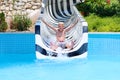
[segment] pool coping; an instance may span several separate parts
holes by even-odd
[[[0,34],[36,34],[33,32],[26,32],[22,31],[24,32],[0,32]],[[88,32],[88,34],[120,34],[120,32]]]
[[[88,32],[88,34],[120,34],[120,32]]]
[[[0,34],[36,34],[33,32],[0,32]]]

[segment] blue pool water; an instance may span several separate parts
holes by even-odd
[[[52,60],[48,59],[44,60],[38,60],[35,58],[34,47],[34,35],[30,33],[28,37],[26,34],[19,35],[21,34],[17,34],[17,40],[18,39],[19,39],[21,36],[23,40],[22,42],[24,43],[19,44],[20,47],[16,46],[16,44],[18,44],[19,40],[14,43],[14,41],[13,41],[15,48],[17,52],[13,51],[9,51],[14,53],[6,53],[9,52],[4,50],[10,50],[10,49],[14,50],[13,49],[8,47],[12,47],[10,42],[9,44],[11,45],[6,45],[7,43],[0,43],[0,45],[8,46],[6,47],[8,48],[4,47],[4,48],[0,46],[1,50],[2,49],[0,53],[0,80],[119,80],[120,78],[120,34],[89,34],[88,56],[87,59],[82,59],[64,60]],[[8,39],[13,40],[15,37],[9,36],[13,38],[8,38]],[[23,53],[21,53],[22,51],[19,52],[19,51],[20,50],[23,50],[23,51]],[[26,49],[27,49],[26,53],[24,50]],[[0,36],[0,40],[1,40],[1,34]],[[24,40],[28,40],[26,41],[24,42]],[[20,49],[16,49],[16,48],[20,48]],[[0,41],[1,42],[3,42],[4,41]],[[29,36],[29,40],[28,38]],[[24,48],[23,46],[24,44]]]
[[[35,44],[34,46],[35,42],[35,37],[33,33],[26,33],[28,34],[22,33],[0,33],[0,53],[9,54],[16,54],[14,53],[20,54],[18,53],[23,54],[34,53],[35,49]]]

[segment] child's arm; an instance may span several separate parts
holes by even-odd
[[[43,23],[44,23],[53,30],[56,31],[56,28],[55,28],[49,24],[48,24],[43,18],[41,19]]]
[[[65,29],[65,30],[67,33],[70,29],[71,31],[71,27],[72,28],[77,24],[79,19],[77,19],[75,23],[70,25],[70,26]]]

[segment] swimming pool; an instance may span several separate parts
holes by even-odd
[[[95,33],[97,34],[90,33],[88,43],[89,41],[88,48],[88,58],[86,59],[82,59],[66,60],[62,59],[64,60],[36,60],[34,52],[28,54],[24,52],[24,54],[18,54],[16,53],[10,54],[5,53],[7,54],[0,53],[0,80],[119,80],[120,78],[119,73],[120,75],[120,67],[119,69],[120,63],[120,34],[115,34],[109,33],[111,34],[101,33]],[[31,45],[33,45],[34,41],[32,42],[31,41],[33,37],[32,37],[28,40],[32,43],[29,46],[32,49],[30,46]],[[23,44],[27,44],[27,41],[26,43]],[[31,36],[33,36],[32,34]],[[20,44],[19,45],[20,47]]]

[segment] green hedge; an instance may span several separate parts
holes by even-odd
[[[5,15],[2,11],[2,13],[0,13],[0,32],[5,32],[6,31],[8,26],[7,25],[6,21],[5,20]]]
[[[88,23],[88,28],[89,32],[120,32],[120,17],[119,16],[105,17],[104,18],[102,17],[96,16],[98,15],[90,14],[89,16],[85,17],[85,18]]]
[[[13,21],[11,27],[11,29],[15,29],[19,31],[23,31],[28,30],[29,26],[30,28],[32,24],[32,22],[29,18],[24,15],[18,15],[18,14],[14,16]]]
[[[86,16],[90,14],[90,13],[94,13],[95,14],[103,17],[106,16],[120,15],[120,2],[119,4],[117,0],[116,3],[107,4],[106,0],[86,0],[86,2],[78,4],[77,7],[79,11],[84,12],[85,17]]]
[[[86,2],[78,4],[77,6],[78,10],[82,13],[85,13],[82,15],[84,15],[86,20],[88,23],[88,28],[89,32],[120,32],[120,0],[111,0],[111,3],[109,4],[105,1],[107,0],[86,0]]]

